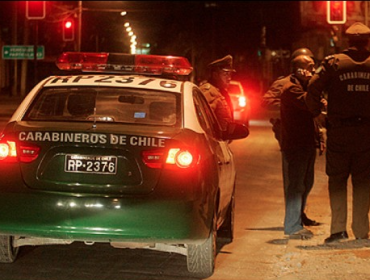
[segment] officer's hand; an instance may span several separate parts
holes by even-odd
[[[325,142],[320,141],[319,154],[320,156],[323,155],[324,152],[326,148]]]
[[[298,79],[303,80],[309,80],[313,75],[314,74],[310,71],[305,69],[299,68],[298,68],[296,72],[296,75]]]
[[[322,128],[326,128],[326,115],[325,113],[320,113],[316,118],[315,116],[314,121],[318,127]]]

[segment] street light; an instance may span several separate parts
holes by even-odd
[[[130,53],[132,54],[136,54],[136,47],[137,43],[136,39],[137,37],[134,33],[132,27],[131,27],[129,22],[125,22],[124,26],[127,33],[130,38]]]

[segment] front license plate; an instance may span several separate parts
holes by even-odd
[[[94,174],[116,174],[117,166],[117,157],[113,156],[105,156],[83,155],[65,155],[65,172],[91,173]]]

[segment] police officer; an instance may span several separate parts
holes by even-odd
[[[320,97],[322,92],[326,91],[328,95],[327,120],[327,139],[326,172],[329,178],[329,194],[331,210],[331,221],[330,236],[324,240],[326,244],[349,238],[346,228],[347,218],[347,185],[350,174],[352,178],[353,192],[352,217],[352,228],[354,236],[358,239],[367,239],[369,230],[370,177],[370,53],[367,49],[370,36],[370,29],[360,22],[356,22],[345,31],[348,38],[349,48],[340,53],[329,56],[324,59],[311,80],[308,87],[307,104],[314,116],[320,116]]]
[[[278,110],[280,113],[281,98],[283,86],[289,84],[292,78],[291,74],[281,77],[274,81],[268,90],[264,95],[261,103],[262,107],[272,110]],[[296,69],[297,63],[295,59],[300,56],[309,57],[313,61],[315,61],[313,53],[307,48],[300,48],[295,50],[292,54],[291,66],[293,74]],[[278,118],[271,118],[270,121],[273,125],[272,129],[276,138],[281,146],[281,121],[280,117]],[[324,135],[321,128],[320,128],[317,123],[316,127],[317,145],[320,150],[320,154],[322,154],[325,148]],[[304,207],[303,206],[301,220],[303,225],[308,226],[316,226],[320,225],[320,223],[307,217],[304,211]],[[288,174],[283,174],[283,177],[287,178]],[[302,59],[298,59],[298,63],[303,60]],[[283,188],[286,189],[287,185]],[[283,160],[283,166],[285,165]],[[287,181],[285,178],[285,182]]]
[[[200,88],[214,112],[219,122],[222,129],[226,131],[229,123],[233,121],[233,109],[231,99],[227,90],[229,86],[233,72],[235,72],[232,65],[233,63],[233,59],[231,55],[228,55],[212,62],[208,65],[209,75],[208,80],[200,83]]]
[[[282,92],[283,85],[289,82],[290,78],[290,74],[286,76],[282,76],[275,80],[270,87],[263,96],[261,104],[264,108],[271,110],[280,110],[280,100]],[[281,131],[281,122],[280,118],[271,118],[270,121],[273,126],[272,129],[274,133],[275,137],[280,145]],[[293,62],[293,59],[301,55],[306,55],[315,60],[312,52],[307,48],[299,48],[293,52],[291,57]]]
[[[296,57],[292,61],[292,73],[282,89],[280,110],[281,120],[281,148],[283,164],[283,178],[284,184],[285,206],[284,233],[291,238],[308,239],[312,237],[313,233],[304,227],[304,217],[308,219],[304,214],[307,198],[314,184],[314,169],[316,154],[316,144],[315,139],[316,135],[314,119],[312,115],[309,111],[304,100],[305,99],[308,82],[315,70],[315,63],[313,59],[306,55],[301,55]],[[309,226],[317,225],[312,222]]]

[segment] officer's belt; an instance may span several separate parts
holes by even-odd
[[[369,117],[365,117],[355,116],[357,117],[343,118],[339,118],[329,119],[328,122],[329,126],[333,127],[350,126],[351,126],[370,125],[370,119]]]

